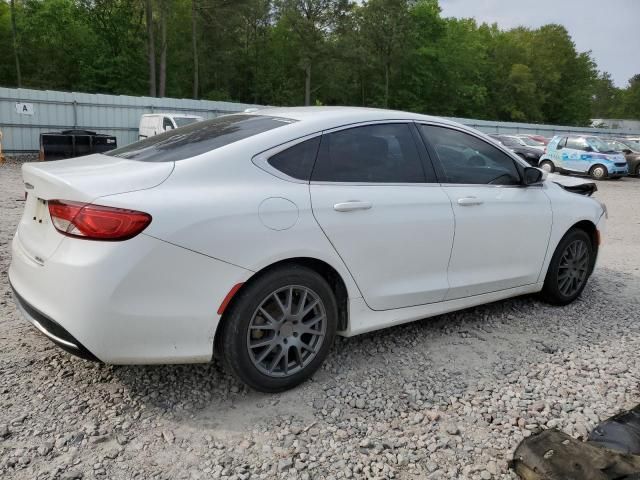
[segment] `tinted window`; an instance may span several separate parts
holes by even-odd
[[[268,159],[268,163],[273,167],[291,177],[302,180],[309,180],[316,158],[320,141],[320,135],[318,137],[299,143],[289,148],[274,155]]]
[[[165,130],[174,128],[173,124],[170,118],[166,117],[164,117],[163,122],[163,129]]]
[[[313,180],[317,181],[379,183],[414,183],[425,182],[424,170],[409,125],[405,124],[379,124],[348,129],[324,135],[322,141],[321,152],[313,172]]]
[[[558,149],[562,149],[566,145],[567,137],[561,137],[558,142],[557,146],[555,147]]]
[[[511,147],[517,147],[522,146],[517,141],[512,138],[508,137],[493,137],[495,138],[501,143],[506,146]]]
[[[108,155],[134,160],[155,162],[176,161],[192,157],[224,146],[293,122],[294,120],[266,116],[248,115],[228,115],[209,120],[194,123],[178,129],[168,131],[121,148],[110,151]]]
[[[466,133],[442,127],[421,125],[420,130],[437,152],[445,178],[443,183],[515,185],[520,183],[520,177],[513,159],[503,152],[484,141]]]
[[[588,145],[585,139],[581,138],[569,137],[567,140],[566,144],[566,148],[580,150],[585,150]]]

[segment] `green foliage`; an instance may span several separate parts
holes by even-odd
[[[590,53],[579,53],[566,29],[560,25],[545,25],[536,29],[522,27],[506,31],[468,19],[443,18],[436,0],[152,0],[152,31],[158,63],[160,56],[160,6],[167,9],[167,96],[192,97],[194,90],[194,41],[197,46],[198,96],[202,98],[275,105],[300,105],[307,101],[316,105],[357,105],[387,107],[433,114],[488,119],[582,125],[594,117],[640,118],[640,75],[636,75],[625,89],[616,88],[607,73],[599,73]],[[144,0],[15,0],[18,49],[24,87],[138,95],[149,92],[148,39]],[[0,85],[15,86],[17,81],[9,0],[0,0]]]

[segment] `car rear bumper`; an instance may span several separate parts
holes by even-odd
[[[67,352],[86,360],[99,362],[99,359],[94,355],[58,323],[38,310],[21,297],[11,283],[10,285],[13,292],[14,302],[24,317],[31,322],[34,327],[58,346]]]
[[[102,242],[65,238],[55,252],[42,264],[33,260],[22,246],[18,231],[12,245],[12,260],[9,270],[9,278],[20,310],[35,327],[60,346],[71,353],[107,363],[120,364],[186,363],[208,362],[212,358],[214,335],[220,319],[217,310],[232,286],[243,282],[251,275],[250,271],[176,246],[143,234],[124,242]]]

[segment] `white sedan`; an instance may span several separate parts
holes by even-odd
[[[409,113],[363,108],[273,108],[227,116],[188,125],[104,154],[54,162],[25,164],[22,171],[28,200],[12,246],[13,257],[9,273],[17,304],[28,320],[62,348],[85,358],[116,364],[207,362],[220,355],[230,370],[256,390],[274,392],[293,387],[311,375],[322,364],[336,335],[349,336],[535,291],[552,304],[564,305],[579,297],[594,267],[607,210],[591,197],[570,192],[480,132],[442,119]]]

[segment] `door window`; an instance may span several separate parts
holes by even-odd
[[[369,125],[342,130],[324,135],[317,162],[312,175],[313,181],[377,183],[419,183],[427,181],[417,147],[409,125],[401,123]],[[436,181],[432,178],[428,181]]]
[[[575,138],[569,137],[567,140],[566,144],[566,148],[571,149],[583,151],[586,151],[588,146],[587,141],[583,138]]]
[[[516,185],[521,183],[518,170],[513,159],[503,152],[479,138],[463,132],[443,127],[427,125],[419,125],[421,132],[436,151],[445,177],[442,183],[471,184]]]

